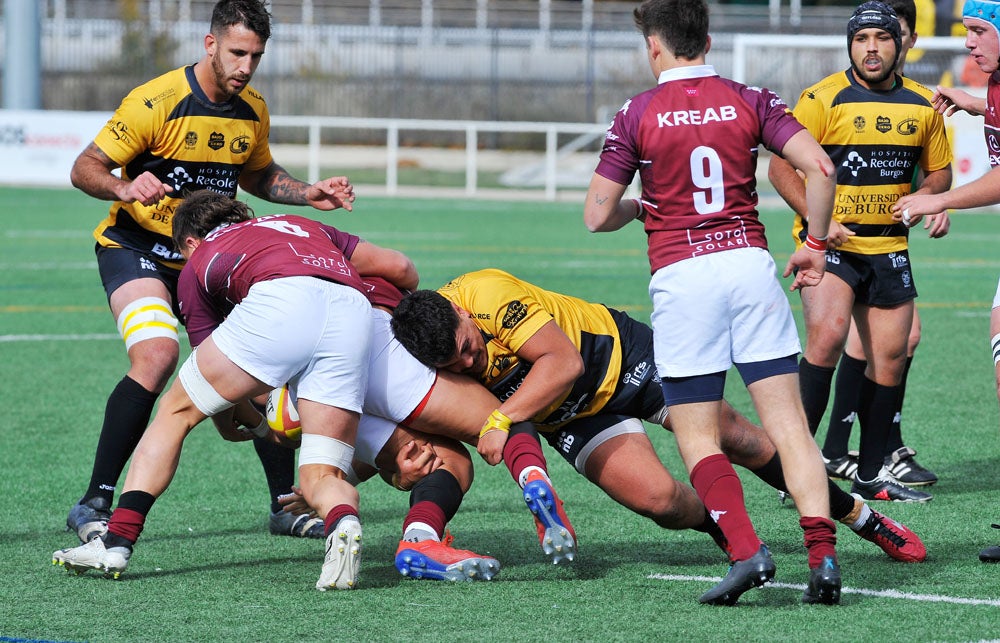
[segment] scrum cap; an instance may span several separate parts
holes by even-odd
[[[963,7],[963,18],[974,18],[986,21],[997,31],[998,38],[1000,38],[1000,2],[989,0],[966,0]]]
[[[849,20],[847,28],[847,39],[849,52],[854,37],[859,30],[870,28],[876,28],[885,31],[891,35],[895,44],[897,56],[901,48],[901,30],[897,16],[893,9],[884,3],[876,0],[872,0],[864,3],[857,7]],[[968,0],[971,1],[982,1],[980,0]]]

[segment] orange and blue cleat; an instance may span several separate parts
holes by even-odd
[[[528,476],[523,491],[524,499],[534,518],[541,545],[545,554],[551,556],[553,564],[574,561],[576,548],[575,533],[563,508],[563,502],[558,497],[550,483],[541,472],[533,471]]]

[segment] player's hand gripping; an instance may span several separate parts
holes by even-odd
[[[291,493],[278,496],[277,500],[283,511],[293,515],[301,515],[305,514],[315,516],[315,512],[306,502],[302,491],[299,487],[291,486]]]
[[[436,453],[430,443],[411,440],[397,453],[396,460],[397,472],[392,477],[393,484],[397,489],[408,491],[421,479],[442,466],[443,461]]]
[[[493,466],[499,463],[503,458],[503,452],[509,433],[512,420],[496,408],[485,422],[480,432],[477,446],[477,450],[487,463]]]

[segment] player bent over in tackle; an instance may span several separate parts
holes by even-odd
[[[499,270],[489,269],[461,275],[437,292],[422,290],[405,297],[394,313],[393,327],[401,343],[425,364],[474,376],[505,402],[498,409],[519,418],[535,407],[545,406],[532,417],[548,441],[575,468],[621,504],[668,529],[692,528],[710,533],[725,550],[728,545],[692,488],[674,479],[656,455],[639,418],[671,428],[653,364],[653,336],[648,326],[604,306],[542,289]],[[897,560],[916,563],[926,557],[926,549],[914,532],[876,512],[827,480],[832,515]],[[779,490],[787,490],[780,460],[768,435],[723,401],[720,436],[724,455]],[[476,448],[489,460],[497,460],[496,449],[505,443],[503,431],[485,433]],[[475,445],[465,432],[448,434]],[[559,366],[583,361],[583,371]],[[545,355],[563,356],[548,364],[542,360]],[[517,407],[525,393],[529,411]]]
[[[298,397],[303,436],[298,471],[306,502],[325,519],[326,554],[317,589],[350,589],[356,586],[362,535],[356,490],[345,479],[352,458],[359,416],[367,382],[370,309],[358,271],[343,255],[343,232],[309,219],[285,214],[249,220],[249,208],[224,196],[203,190],[190,196],[174,213],[174,242],[187,261],[178,282],[180,308],[194,351],[185,362],[137,448],[121,496],[104,536],[79,547],[54,552],[52,561],[77,572],[95,568],[117,578],[124,571],[153,503],[169,484],[176,469],[184,438],[202,419],[229,411],[235,402],[262,394],[287,382]],[[204,221],[225,222],[207,233]]]
[[[437,371],[422,364],[407,351],[394,336],[390,327],[391,313],[402,297],[402,293],[383,279],[365,279],[372,305],[372,353],[369,368],[371,376],[364,404],[363,426],[367,429],[370,416],[389,420],[393,427],[398,424],[427,433],[448,435],[475,445],[480,434],[488,430],[500,402],[471,379]],[[537,433],[531,423],[523,422],[511,428],[520,436],[489,463],[496,465],[501,456],[510,473],[521,489],[524,500],[532,514],[543,551],[556,564],[572,561],[575,555],[575,535],[550,479]],[[438,489],[451,488],[451,503],[456,511],[461,499],[456,486],[442,481]],[[439,537],[443,532],[445,522],[455,514],[453,510],[443,521],[438,516],[430,524]],[[405,548],[402,544],[395,564],[405,576],[408,565],[399,557]],[[369,430],[362,435],[365,441],[372,440]],[[377,443],[381,448],[387,438],[378,437]],[[431,475],[443,477],[444,472]]]
[[[411,509],[404,524],[404,535],[396,556],[396,568],[406,576],[432,578],[437,574],[479,567],[477,578],[489,579],[499,568],[495,560],[434,543],[445,535],[445,524],[453,517],[471,480],[471,462],[460,445],[437,436],[449,436],[476,445],[480,432],[500,402],[472,379],[445,372],[440,373],[420,363],[395,339],[390,327],[391,313],[404,294],[385,279],[365,277],[365,283],[372,306],[370,374],[359,432],[356,460],[378,467],[384,474],[393,472],[385,467],[409,440],[416,439],[415,431],[422,432],[421,443],[432,440],[451,455],[443,468],[414,484]],[[555,563],[572,561],[576,551],[571,523],[559,509],[558,497],[549,478],[537,433],[528,422],[516,427],[524,438],[513,442],[504,460],[532,514],[544,553]],[[467,466],[459,461],[459,449],[468,464],[468,475],[455,470]],[[531,484],[521,481],[533,476],[542,479]],[[410,529],[415,522],[420,529]]]

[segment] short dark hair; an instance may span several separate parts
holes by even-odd
[[[271,16],[263,2],[259,0],[219,0],[213,9],[210,32],[218,37],[232,25],[242,25],[257,35],[264,42],[270,39],[271,31]]]
[[[916,32],[916,6],[914,0],[889,0],[885,3],[891,7],[900,19],[906,20],[908,26],[911,34]]]
[[[185,239],[189,237],[202,239],[212,230],[221,225],[236,223],[249,220],[254,216],[253,210],[245,203],[213,191],[205,189],[195,191],[188,194],[174,213],[172,224],[172,238],[176,249],[180,250]]]
[[[434,290],[417,290],[404,297],[393,311],[391,326],[393,332],[400,344],[419,361],[428,367],[435,368],[451,360],[457,351],[456,333],[459,323],[459,318],[450,301]]]
[[[708,5],[702,0],[646,0],[632,12],[635,23],[645,37],[656,35],[662,39],[665,46],[669,48],[675,57],[691,60],[705,53],[708,39],[709,17]]]

